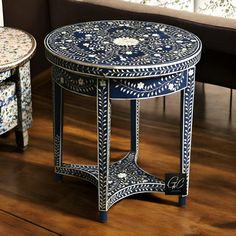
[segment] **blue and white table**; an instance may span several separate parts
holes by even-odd
[[[195,77],[195,66],[200,59],[201,49],[201,41],[193,34],[173,26],[148,22],[118,20],[120,21],[107,21],[89,22],[66,26],[52,31],[45,39],[46,57],[53,65],[52,79],[53,83],[54,105],[54,141],[55,171],[59,179],[64,175],[78,176],[92,183],[98,187],[100,219],[106,222],[108,209],[116,202],[130,195],[145,192],[165,192],[165,181],[147,173],[137,165],[139,137],[139,120],[140,100],[163,96],[182,91],[182,124],[181,173],[187,173],[187,192],[188,194],[190,162],[192,121]],[[63,112],[63,89],[80,94],[92,96],[97,98],[97,105],[98,165],[84,165],[64,163],[62,158]],[[131,101],[131,143],[130,152],[118,162],[110,163],[110,147],[111,99],[122,99]],[[180,206],[185,204],[186,195],[179,197]]]

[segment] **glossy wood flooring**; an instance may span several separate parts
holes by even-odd
[[[97,189],[89,183],[72,177],[66,177],[63,183],[54,183],[52,141],[52,114],[50,76],[47,72],[33,80],[33,94],[34,122],[33,127],[30,131],[30,146],[24,154],[15,152],[14,133],[5,139],[0,139],[0,236],[29,235],[38,236],[51,235],[79,236],[140,235],[200,236],[236,235],[236,93],[233,91],[232,108],[230,115],[230,90],[216,86],[197,84],[196,92],[192,149],[190,193],[186,208],[180,208],[176,205],[177,197],[158,194],[143,194],[127,198],[119,202],[109,210],[109,220],[107,224],[98,223],[97,214]],[[155,99],[141,102],[141,137],[139,162],[142,167],[153,174],[163,177],[165,173],[178,171],[179,156],[179,95],[175,94],[166,98],[165,110],[163,106],[163,98]],[[96,124],[95,99],[66,93],[65,104],[65,140],[64,151],[66,161],[91,164],[96,162]],[[129,149],[129,111],[127,102],[115,101],[113,105],[112,116],[112,160],[116,160],[122,157]]]

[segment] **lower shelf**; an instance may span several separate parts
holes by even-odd
[[[122,159],[116,162],[110,164],[109,170],[108,187],[108,197],[107,206],[108,210],[113,204],[122,199],[131,195],[140,193],[149,192],[165,192],[165,184],[164,180],[158,178],[146,172],[137,165],[136,160],[136,155],[134,152],[130,152]],[[96,186],[98,186],[98,169],[96,165],[89,165],[69,164],[63,163],[63,166],[58,166],[55,170],[57,174],[76,176],[88,181],[92,183]]]

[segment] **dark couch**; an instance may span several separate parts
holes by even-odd
[[[108,19],[128,19],[152,21],[170,24],[189,30],[199,36],[203,43],[203,49],[202,58],[197,67],[197,72],[196,79],[199,81],[236,89],[236,71],[234,67],[236,64],[236,20],[231,20],[218,17],[207,16],[198,14],[157,7],[148,6],[126,2],[119,0],[54,0],[23,0],[19,1],[11,0],[3,0],[3,6],[5,26],[11,26],[24,29],[34,35],[38,43],[37,53],[32,62],[32,68],[33,74],[37,74],[49,66],[44,56],[43,37],[53,29],[68,24],[85,21]]]

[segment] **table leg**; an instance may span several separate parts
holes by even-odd
[[[109,170],[110,148],[110,111],[109,84],[109,80],[98,80],[97,83],[97,125],[98,145],[98,149],[97,153],[98,157],[98,198],[99,210],[100,214],[99,217],[102,222],[107,222],[107,213],[108,207],[107,209],[108,190]]]
[[[64,100],[63,102],[64,95],[63,90],[55,81],[54,83],[54,78],[52,78],[53,98],[53,125],[54,148],[54,160],[55,168],[57,167],[61,167],[63,162],[62,149],[63,151],[63,116]],[[61,174],[56,173],[55,176],[55,180],[58,181],[62,181],[63,177]],[[52,76],[56,76],[53,72]]]
[[[28,145],[29,136],[28,134],[28,130],[24,131],[21,131],[15,130],[16,142],[17,146],[17,150],[21,151],[25,151],[27,149]]]
[[[17,95],[18,111],[18,124],[16,128],[16,133],[15,131],[16,138],[17,148],[22,151],[26,149],[28,145],[28,131],[27,131],[32,125],[32,108],[31,91],[31,87],[30,66],[30,62],[28,62],[23,65],[18,67],[17,92],[16,90]]]
[[[188,194],[189,184],[190,161],[191,151],[192,128],[193,116],[194,95],[195,83],[195,67],[188,69],[188,83],[186,88],[182,91],[181,92],[181,146],[181,161],[180,168],[181,173],[185,173],[187,178],[186,181],[187,185],[186,187],[187,191],[186,195],[183,195],[179,197],[179,205],[183,207],[186,203],[186,198]]]
[[[138,153],[139,137],[139,124],[140,106],[140,101],[138,100],[132,100],[130,101],[131,111],[131,145],[131,151],[136,153],[136,158]]]

